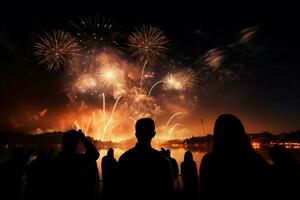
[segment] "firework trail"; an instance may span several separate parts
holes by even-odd
[[[166,133],[168,130],[169,125],[173,118],[174,119],[176,116],[186,114],[183,112],[176,112],[178,113],[174,113],[168,120],[165,127],[166,127]]]
[[[103,119],[103,134],[105,131],[106,117],[106,106],[105,95],[106,94],[102,93],[102,105]]]
[[[152,85],[152,86],[148,93],[148,97],[150,97],[152,91],[157,85],[161,83],[165,83],[165,81],[161,80],[159,81]]]
[[[142,89],[143,82],[145,69],[148,62],[149,61],[145,61],[142,69],[140,81],[140,89]]]
[[[178,123],[176,124],[174,124],[171,128],[167,130],[168,138],[170,138],[171,134],[172,134],[176,127],[183,126],[182,124]]]
[[[108,126],[112,126],[113,119],[113,115],[120,99],[123,97],[121,96],[119,96],[116,101],[114,105],[109,119],[105,125],[104,130],[105,130],[104,133],[103,138],[104,140],[106,136],[108,132],[109,129],[110,131],[112,130],[108,128],[111,128]]]

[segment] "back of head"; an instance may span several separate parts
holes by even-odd
[[[111,148],[109,148],[107,152],[107,156],[110,157],[114,157],[114,150]]]
[[[135,126],[136,132],[136,136],[138,140],[139,143],[150,143],[152,138],[155,136],[155,125],[154,121],[150,118],[142,118],[138,120],[137,121]]]
[[[193,156],[191,151],[186,151],[184,155],[184,162],[189,162],[193,161]]]
[[[76,149],[79,142],[79,136],[77,131],[75,130],[72,130],[65,132],[63,138],[63,149],[65,152],[74,153],[76,152]]]
[[[223,153],[227,152],[234,153],[241,153],[241,154],[254,151],[252,147],[251,143],[245,131],[244,127],[241,121],[235,116],[231,114],[223,114],[218,117],[215,123],[214,130],[214,142],[213,151],[216,152]]]

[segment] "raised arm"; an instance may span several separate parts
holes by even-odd
[[[80,139],[83,143],[86,150],[85,155],[85,156],[88,160],[89,161],[96,161],[99,157],[100,154],[99,153],[95,146],[92,143],[92,142],[87,139],[84,134],[80,129],[79,131],[79,135]]]

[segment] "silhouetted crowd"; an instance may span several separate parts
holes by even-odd
[[[269,154],[273,164],[269,164],[259,155],[255,152],[241,122],[235,115],[225,114],[218,117],[215,123],[214,130],[213,148],[211,152],[206,154],[201,161],[199,176],[196,164],[191,151],[185,151],[184,160],[180,165],[183,191],[179,191],[179,168],[176,160],[171,157],[171,150],[163,148],[159,151],[151,147],[151,141],[156,136],[154,120],[148,118],[138,119],[135,126],[137,142],[135,146],[124,153],[117,161],[114,157],[114,149],[108,149],[107,155],[103,157],[101,165],[102,169],[103,191],[101,196],[99,190],[100,178],[96,161],[99,157],[98,151],[95,147],[85,136],[82,131],[70,130],[64,134],[62,151],[58,153],[51,151],[41,151],[36,153],[32,151],[26,151],[20,146],[12,149],[11,158],[0,164],[0,199],[7,200],[67,199],[74,200],[119,199],[213,199],[220,197],[224,199],[265,198],[284,196],[285,198],[299,196],[297,190],[300,185],[300,167],[298,162],[285,147],[276,145],[271,148]],[[77,153],[79,142],[84,149],[84,153]]]

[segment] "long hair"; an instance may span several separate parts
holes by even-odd
[[[214,130],[214,137],[213,152],[216,153],[228,153],[240,155],[243,155],[254,152],[254,150],[248,137],[246,133],[243,125],[241,121],[235,116],[231,114],[223,114],[218,117],[215,123]]]

